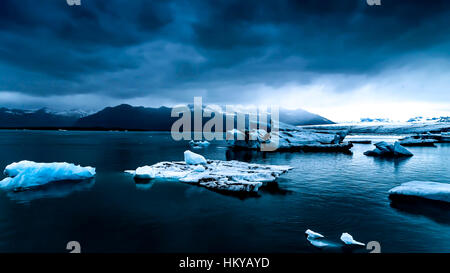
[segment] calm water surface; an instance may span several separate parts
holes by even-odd
[[[261,189],[258,197],[242,198],[220,194],[200,187],[174,182],[158,181],[140,185],[122,171],[167,160],[183,160],[183,152],[189,148],[187,142],[173,142],[169,133],[8,131],[0,131],[0,169],[8,164],[25,159],[42,162],[64,161],[97,167],[96,180],[51,186],[38,191],[15,193],[0,191],[0,252],[64,252],[68,241],[80,241],[83,252],[319,252],[304,238],[304,231],[308,228],[323,234],[330,239],[337,240],[342,232],[348,232],[361,242],[379,241],[383,252],[450,252],[450,209],[427,204],[391,204],[387,193],[390,188],[411,180],[424,180],[450,183],[450,145],[440,144],[436,148],[424,147],[411,147],[414,157],[401,160],[384,160],[364,156],[362,152],[372,149],[372,145],[354,144],[353,155],[318,153],[283,153],[231,152],[223,142],[215,142],[208,148],[195,151],[211,159],[229,160],[234,159],[259,163],[292,165],[295,169],[280,178],[277,183]],[[395,137],[382,137],[394,142]]]

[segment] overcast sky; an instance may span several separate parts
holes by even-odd
[[[256,0],[239,0],[207,1],[81,0],[81,6],[68,6],[65,0],[0,0],[0,106],[20,108],[49,107],[56,110],[73,109],[95,110],[122,103],[147,106],[173,105],[180,103],[193,103],[193,96],[202,96],[204,104],[277,104],[282,107],[301,108],[320,114],[334,121],[347,121],[367,117],[405,119],[418,115],[433,116],[450,115],[450,1],[381,0],[382,6],[368,6],[365,0],[270,1]]]

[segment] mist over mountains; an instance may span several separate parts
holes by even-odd
[[[122,130],[138,130],[161,131],[170,131],[172,124],[180,117],[171,117],[172,108],[162,106],[158,108],[154,108],[122,104],[114,107],[107,107],[95,113],[89,114],[85,112],[75,110],[62,112],[54,112],[46,108],[35,110],[22,110],[16,109],[0,108],[0,128],[37,129],[41,128],[52,129],[76,129],[109,130],[113,129]],[[333,124],[333,122],[319,115],[300,109],[294,110],[280,109],[280,121],[286,123],[293,125],[308,125]],[[211,118],[204,118],[202,122],[205,122]]]

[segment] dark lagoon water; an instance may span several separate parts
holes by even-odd
[[[0,169],[15,161],[26,159],[41,162],[63,161],[97,167],[96,180],[51,186],[38,191],[15,193],[0,191],[0,252],[67,252],[66,245],[68,241],[79,241],[83,252],[320,252],[305,240],[304,231],[308,228],[321,233],[330,239],[337,240],[342,232],[348,232],[361,242],[379,241],[383,252],[450,252],[450,209],[427,204],[391,204],[387,193],[390,188],[411,180],[425,180],[450,183],[450,145],[439,144],[437,148],[423,147],[411,147],[414,157],[401,160],[384,160],[364,156],[362,152],[372,149],[372,145],[355,144],[352,155],[329,153],[281,153],[233,152],[222,142],[216,142],[206,149],[195,151],[211,159],[229,160],[233,159],[270,164],[287,164],[296,168],[280,178],[277,183],[261,189],[258,196],[246,198],[225,195],[192,185],[161,181],[139,184],[122,171],[167,160],[183,160],[183,152],[190,147],[187,142],[174,142],[168,133],[124,132],[0,131]],[[381,137],[393,141],[396,137]]]

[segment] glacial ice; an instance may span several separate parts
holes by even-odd
[[[383,141],[373,144],[377,147],[373,150],[372,150],[364,152],[364,155],[369,156],[373,156],[392,157],[406,157],[413,156],[413,154],[401,145],[398,141],[393,144],[389,144]]]
[[[393,188],[389,190],[389,194],[391,198],[406,196],[418,197],[435,201],[450,202],[450,184],[446,183],[442,183],[425,181],[412,181],[410,182],[404,183],[399,186]]]
[[[418,122],[407,122],[385,123],[379,122],[347,123],[323,125],[319,125],[301,126],[303,128],[314,131],[332,131],[347,130],[351,134],[391,134],[395,135],[410,134],[419,134],[431,132],[445,131],[450,129],[450,122],[444,120],[442,121]]]
[[[244,162],[236,161],[205,160],[202,164],[192,165],[190,160],[183,162],[162,162],[149,166],[138,167],[135,171],[130,170],[125,172],[132,174],[137,179],[152,179],[173,180],[186,183],[190,183],[212,189],[218,190],[240,192],[257,192],[260,186],[265,182],[272,182],[282,174],[293,168],[289,166],[286,166],[253,164]],[[190,151],[189,155],[194,154]]]
[[[184,153],[184,157],[185,163],[190,165],[205,164],[207,163],[205,158],[201,155],[194,153],[188,150],[187,149]]]
[[[351,235],[348,233],[342,233],[340,240],[346,244],[347,245],[354,245],[365,246],[365,244],[357,241],[353,239],[352,235]]]
[[[298,127],[280,123],[278,132],[268,132],[262,129],[257,129],[247,130],[244,132],[234,129],[227,132],[227,141],[233,146],[238,148],[253,149],[261,149],[263,146],[268,147],[272,147],[277,151],[292,150],[315,151],[349,151],[352,146],[352,143],[342,143],[347,134],[345,131],[334,133],[318,133],[311,130],[302,129]]]
[[[7,177],[0,181],[0,188],[7,189],[15,189],[28,188],[43,185],[50,182],[69,180],[82,180],[94,177],[95,175],[95,168],[91,167],[81,167],[81,166],[63,162],[61,163],[39,163],[23,160],[25,161],[16,162],[6,166],[4,173]]]

